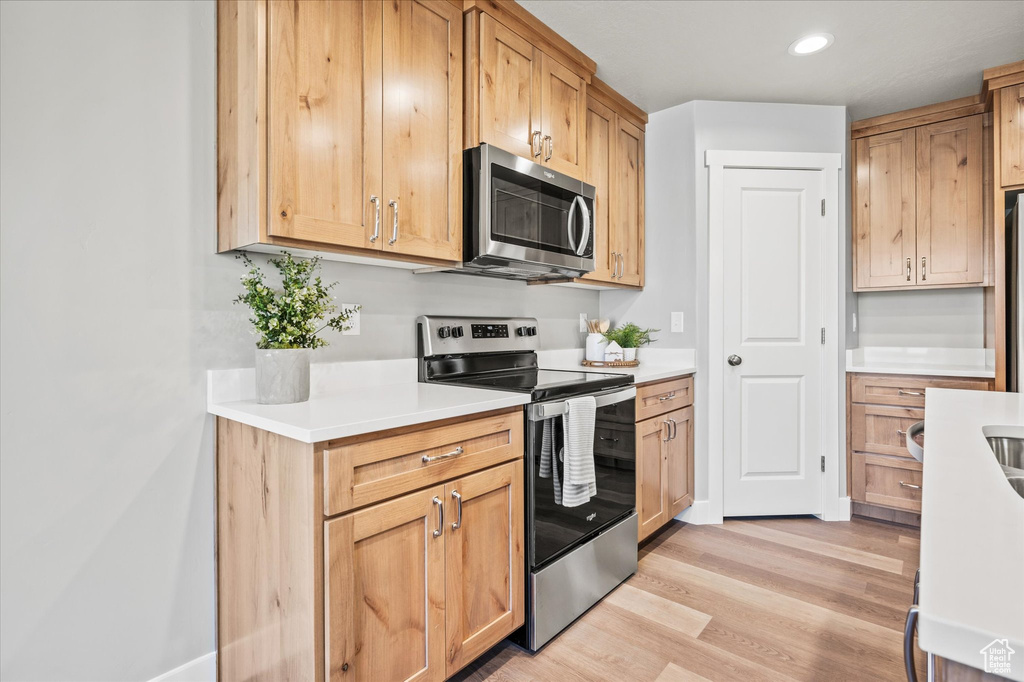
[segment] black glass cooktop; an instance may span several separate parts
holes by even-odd
[[[632,384],[633,380],[632,375],[570,370],[550,370],[533,367],[504,371],[493,371],[476,374],[463,374],[458,376],[441,378],[435,376],[434,381],[480,388],[519,392],[529,392],[534,401],[592,393]]]

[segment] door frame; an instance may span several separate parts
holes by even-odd
[[[839,186],[842,158],[840,153],[821,153],[709,150],[705,154],[705,165],[709,168],[708,311],[707,339],[708,343],[708,523],[722,523],[724,507],[725,350],[724,337],[724,174],[726,169],[767,169],[820,171],[823,175],[826,210],[821,258],[823,263],[833,263],[843,273],[840,245],[840,217]],[[840,425],[845,423],[842,372],[839,354],[839,335],[845,333],[840,307],[839,277],[829,277],[830,268],[822,268],[822,320],[826,330],[826,339],[821,358],[823,406],[821,450],[826,459],[822,485],[822,520],[849,520],[849,504],[844,503],[845,490],[840,491],[840,471],[845,453],[845,437]]]

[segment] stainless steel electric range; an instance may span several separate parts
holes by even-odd
[[[637,526],[635,480],[635,390],[631,375],[584,371],[546,369],[538,365],[539,332],[536,318],[489,318],[424,316],[417,319],[420,381],[529,393],[532,400],[524,409],[525,457],[526,623],[511,639],[533,652],[539,649],[637,570]],[[560,434],[561,416],[567,412],[567,398],[593,395],[597,408],[594,448],[597,494],[582,506],[568,507],[556,503],[552,478],[539,476],[544,431]]]

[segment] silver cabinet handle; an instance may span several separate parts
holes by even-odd
[[[443,501],[435,495],[432,501],[438,508],[438,527],[433,532],[433,537],[439,537],[443,534],[444,518],[444,510]]]
[[[616,255],[617,263],[617,269],[618,273],[617,278],[622,279],[624,272],[624,256],[621,252]]]
[[[727,361],[730,366],[737,366],[742,364],[743,359],[739,356],[734,354],[727,357]]]
[[[671,425],[668,419],[663,421],[664,426],[667,427],[668,435],[662,439],[662,442],[667,442],[672,439],[671,434]]]
[[[919,613],[918,604],[913,604],[908,611],[904,633],[904,660],[906,673],[908,682],[917,682],[917,678],[914,657],[914,642],[917,622]]]
[[[616,252],[612,252],[613,262],[613,271],[611,276],[614,280],[617,276],[618,266],[619,261],[618,260],[618,255]]]
[[[457,530],[461,527],[462,521],[462,497],[459,492],[452,490],[452,497],[456,500],[457,506],[457,517],[456,521],[452,525],[452,530]]]
[[[543,140],[547,142],[548,150],[544,157],[544,161],[548,161],[552,158],[553,152],[553,143],[552,138],[549,134],[548,136],[544,136]]]
[[[370,195],[370,202],[375,205],[374,226],[374,231],[369,240],[372,244],[378,239],[380,232],[380,211],[381,203],[380,198],[375,195]]]
[[[898,396],[909,396],[924,397],[925,393],[921,392],[905,391],[902,389],[898,389]]]
[[[902,487],[912,489],[920,490],[921,486],[920,485],[916,485],[904,482],[905,481],[899,481],[899,485]]]
[[[388,243],[392,246],[397,241],[399,232],[399,209],[398,200],[389,200],[389,205],[393,210],[393,229],[392,236]]]
[[[460,455],[464,453],[464,449],[462,446],[458,446],[455,450],[441,455],[433,456],[422,456],[422,462],[427,463]]]
[[[895,432],[899,435],[904,437],[904,439],[907,435],[907,432],[902,430],[899,430],[899,429]]]
[[[926,266],[927,258],[923,256],[921,260],[922,274],[922,281],[926,281],[927,277],[927,270]]]
[[[911,280],[912,268],[911,263],[911,259],[907,257],[906,262],[906,268],[907,270],[906,281],[910,282]]]
[[[662,402],[674,399],[676,396],[675,392],[672,392],[668,394],[663,396],[659,396],[659,401]]]
[[[540,139],[541,135],[541,130],[535,130],[531,137],[531,152],[533,157],[537,157],[542,154],[543,146]]]
[[[668,421],[671,422],[671,433],[670,440],[674,440],[677,435],[677,429],[678,425],[676,420],[669,418]]]

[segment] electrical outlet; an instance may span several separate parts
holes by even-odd
[[[857,332],[858,321],[857,318],[857,313],[855,312],[853,313],[852,314],[852,327],[851,331],[853,332]]]
[[[346,324],[351,328],[342,332],[343,335],[360,335],[360,311],[356,310],[350,317]],[[342,309],[355,308],[359,304],[349,303],[343,303],[338,306]]]
[[[671,312],[671,332],[676,333],[682,333],[684,330],[684,316],[683,312]]]
[[[588,318],[586,313],[580,313],[579,322],[579,331],[582,333],[588,332],[588,328],[587,321],[588,323]]]

